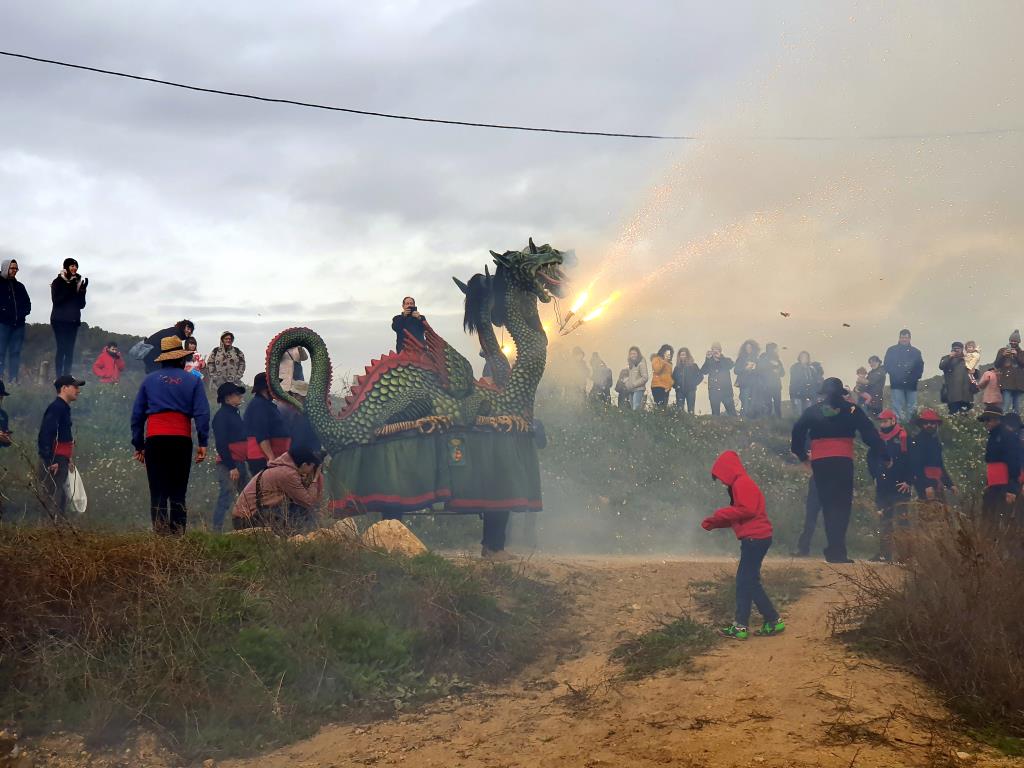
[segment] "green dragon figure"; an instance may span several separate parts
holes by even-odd
[[[547,245],[536,247],[531,239],[526,250],[491,254],[496,266],[494,274],[475,275],[467,285],[455,280],[465,294],[465,329],[478,335],[483,352],[494,370],[493,382],[475,380],[470,362],[427,326],[423,343],[407,333],[402,350],[372,361],[354,383],[339,414],[332,413],[330,399],[332,368],[324,339],[307,327],[283,330],[267,347],[266,371],[274,396],[303,410],[332,458],[332,507],[350,512],[420,509],[440,501],[454,511],[481,511],[504,508],[539,508],[539,475],[530,433],[535,393],[546,364],[547,339],[539,318],[538,304],[564,295],[563,253]],[[311,362],[307,399],[304,404],[280,388],[279,370],[284,351],[297,345],[309,350]],[[515,365],[510,365],[496,340],[494,324],[507,328],[518,350]],[[489,466],[497,462],[522,466],[520,476],[508,466]]]

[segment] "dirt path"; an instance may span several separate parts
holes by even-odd
[[[608,662],[609,651],[625,636],[651,627],[658,619],[688,609],[688,581],[708,578],[732,564],[727,561],[700,561],[576,558],[548,558],[529,565],[566,588],[577,600],[568,626],[577,633],[579,648],[567,658],[548,658],[511,683],[440,701],[418,712],[370,725],[328,726],[311,739],[258,758],[221,763],[226,766],[266,768],[329,768],[355,765],[464,767],[647,766],[891,766],[1010,765],[1011,761],[982,755],[977,745],[952,745],[942,725],[947,715],[934,695],[901,671],[855,656],[827,635],[827,606],[840,598],[841,578],[822,564],[800,563],[813,574],[815,587],[785,613],[790,629],[780,637],[725,643],[701,659],[693,672],[668,672],[640,682],[610,682],[618,669]]]

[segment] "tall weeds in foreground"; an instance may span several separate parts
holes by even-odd
[[[1024,533],[1020,527],[946,518],[923,523],[896,542],[905,551],[899,571],[862,570],[849,577],[855,588],[855,596],[832,613],[833,628],[873,648],[893,654],[950,697],[949,702],[970,724],[982,729],[994,726],[1015,736],[1024,736],[1024,634],[1021,623],[1024,612]]]
[[[200,533],[178,538],[76,531],[70,527],[26,529],[0,525],[0,720],[12,720],[28,732],[44,730],[59,721],[95,740],[116,740],[138,723],[153,730],[183,756],[243,753],[310,734],[323,721],[390,711],[465,684],[465,680],[495,679],[514,670],[531,657],[557,603],[549,590],[502,567],[458,566],[438,557],[397,558],[330,540],[295,543],[261,535],[211,537]]]

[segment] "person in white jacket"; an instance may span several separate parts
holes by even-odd
[[[626,384],[632,410],[640,410],[643,405],[646,386],[649,379],[648,367],[639,348],[633,345],[629,350],[627,361],[627,369],[628,373]]]
[[[304,375],[301,363],[309,359],[307,351],[302,347],[297,346],[286,350],[281,360],[279,371],[282,389],[286,392],[291,392],[293,381],[304,381]]]

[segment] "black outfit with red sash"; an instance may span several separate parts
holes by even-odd
[[[988,522],[998,522],[1011,519],[1013,511],[1013,505],[1007,502],[1005,497],[1007,493],[1020,493],[1021,449],[1017,434],[1005,425],[1001,424],[989,432],[985,455],[986,469],[986,489],[983,496],[982,509],[983,515]]]
[[[863,410],[844,400],[816,403],[806,409],[793,427],[790,450],[802,461],[810,459],[815,483],[822,507],[827,543],[824,553],[827,561],[841,563],[849,561],[846,546],[846,535],[852,509],[854,466],[854,441],[858,433],[869,449],[869,458],[874,453],[882,452],[884,446],[875,427]],[[810,441],[810,452],[808,456],[808,437]]]

